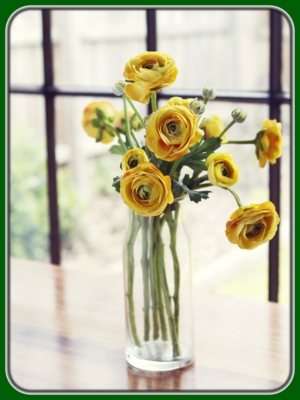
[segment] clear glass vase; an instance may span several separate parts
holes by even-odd
[[[124,245],[124,273],[125,295],[126,329],[126,358],[129,364],[137,368],[152,371],[166,371],[185,367],[193,361],[194,355],[193,285],[193,275],[190,236],[183,217],[183,201],[169,205],[162,215],[151,217],[143,217],[130,210],[129,224],[126,233]]]

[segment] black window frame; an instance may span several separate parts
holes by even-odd
[[[10,85],[8,67],[8,94],[43,95],[45,102],[47,153],[48,200],[50,228],[49,241],[50,261],[59,266],[61,261],[60,252],[59,209],[58,211],[55,147],[55,119],[54,102],[56,96],[85,96],[114,97],[113,93],[105,89],[77,88],[72,88],[54,85],[53,76],[53,60],[51,36],[51,10],[62,10],[64,7],[30,7],[31,10],[39,10],[42,14],[42,19],[44,78],[44,85],[38,87],[34,86]],[[269,11],[270,50],[269,67],[269,91],[229,91],[219,92],[216,101],[268,104],[269,109],[269,118],[280,121],[280,109],[283,104],[291,105],[292,81],[290,85],[290,93],[282,92],[282,14],[279,9],[267,7],[259,9]],[[278,302],[279,274],[279,229],[273,240],[269,242],[269,255],[268,300]],[[146,10],[146,26],[147,30],[146,41],[146,50],[151,51],[157,50],[157,29],[156,18],[158,10],[168,9],[165,7],[131,7],[130,10]],[[280,214],[280,181],[281,163],[279,158],[275,165],[269,166],[269,181],[270,199],[275,205],[278,213]],[[191,90],[168,90],[158,93],[158,100],[167,99],[171,96],[190,97],[200,97],[198,92]],[[110,7],[92,7],[86,8],[81,9],[114,10]],[[198,10],[206,10],[213,9],[213,7],[193,7]],[[248,7],[232,7],[229,9],[244,10]],[[290,171],[291,175],[293,162],[291,153]],[[9,31],[8,26],[8,48],[10,44]],[[291,59],[291,78],[292,76],[293,60]],[[218,7],[218,9],[228,10],[228,7]],[[293,110],[290,106],[291,122]],[[128,7],[118,7],[118,9],[128,9]],[[291,200],[293,189],[291,186]],[[78,6],[75,10],[81,10]],[[291,48],[292,50],[292,38],[291,36]],[[291,58],[294,56],[291,50]],[[192,10],[193,6],[188,8]]]

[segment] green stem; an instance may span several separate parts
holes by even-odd
[[[136,147],[133,144],[131,137],[131,133],[129,120],[128,116],[126,100],[126,96],[125,94],[121,97],[123,97],[124,110],[126,123],[126,129],[127,135],[126,135],[130,146],[132,149]]]
[[[234,197],[238,206],[240,207],[244,207],[243,206],[240,199],[239,198],[236,192],[232,189],[228,187],[221,187],[222,189],[230,191],[231,193]]]
[[[159,251],[159,246],[158,241],[155,246],[155,254],[154,258],[155,268],[156,283],[157,301],[157,309],[159,314],[161,326],[161,330],[162,336],[163,341],[167,341],[168,337],[167,326],[164,313],[165,306],[163,297],[162,288],[162,283],[161,281],[160,272],[159,272],[161,267],[160,263],[161,263]],[[159,229],[160,233],[163,225],[164,219],[165,218],[162,218],[160,227],[160,217],[158,216],[159,217],[155,217],[156,221],[156,227],[155,231],[158,232]],[[155,237],[157,237],[157,233],[156,232]]]
[[[176,321],[172,311],[171,297],[169,291],[166,275],[165,269],[164,250],[164,245],[161,237],[161,233],[159,229],[157,237],[159,252],[160,267],[159,270],[160,277],[160,281],[162,285],[162,290],[164,295],[166,308],[169,324],[170,333],[172,341],[173,349],[173,358],[178,357],[181,353],[181,352],[178,340],[178,336],[176,326]]]
[[[208,176],[207,174],[202,176],[203,177],[198,178],[200,174],[200,173],[195,174],[195,172],[192,177],[191,183],[189,185],[189,189],[190,187],[192,191],[193,190],[198,187],[198,184],[204,182],[206,180],[208,180]]]
[[[143,291],[144,297],[144,340],[149,342],[150,326],[150,321],[149,317],[150,303],[149,282],[148,261],[148,227],[149,219],[146,217],[142,217],[142,256],[141,260],[143,280],[144,292]]]
[[[157,310],[157,298],[156,281],[154,263],[154,247],[155,243],[154,240],[154,231],[153,227],[154,223],[154,218],[156,217],[150,217],[149,222],[149,263],[150,281],[151,289],[152,305],[153,327],[153,338],[154,340],[158,339],[159,335],[159,330]]]
[[[117,131],[116,130],[116,134],[118,138],[119,143],[122,148],[124,152],[124,155],[127,151],[127,150],[126,146],[121,137],[120,133]]]
[[[135,314],[133,296],[134,271],[134,255],[133,246],[135,242],[138,231],[140,227],[140,223],[134,213],[132,211],[131,220],[131,227],[130,234],[128,240],[126,244],[127,250],[127,287],[128,309],[129,319],[132,335],[136,346],[141,347],[141,343],[137,333],[135,318]]]
[[[126,99],[129,103],[132,108],[139,119],[144,128],[145,128],[145,126],[144,121],[142,117],[134,105],[134,104],[125,94]]]
[[[232,140],[225,143],[223,144],[254,144],[256,143],[256,139],[252,140],[242,141],[235,140]]]
[[[179,158],[173,162],[169,176],[172,178],[175,172],[181,161],[181,157]]]
[[[232,120],[220,134],[218,137],[219,137],[220,140],[222,137],[226,132],[227,131],[237,122],[233,120]]]
[[[151,102],[152,110],[153,112],[157,111],[157,102],[156,104],[157,97],[157,93],[155,92],[154,91],[151,95]]]
[[[138,148],[141,148],[141,146],[138,139],[137,138],[135,134],[133,129],[131,129],[131,133],[134,140]]]
[[[174,293],[173,297],[174,303],[174,314],[177,336],[179,333],[179,318],[180,306],[179,299],[180,277],[180,267],[179,258],[177,252],[177,232],[179,213],[180,207],[179,205],[175,211],[174,220],[172,218],[171,212],[168,216],[167,221],[169,229],[170,235],[170,248],[173,260],[174,276]]]

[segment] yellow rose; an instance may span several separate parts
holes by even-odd
[[[167,161],[173,161],[190,152],[189,148],[193,146],[200,141],[203,135],[203,131],[198,128],[198,123],[197,118],[193,111],[186,107],[181,105],[171,106],[167,105],[154,112],[149,118],[149,123],[146,130],[146,143],[149,149],[153,152],[157,158]]]
[[[227,222],[226,227],[226,235],[230,242],[237,245],[241,248],[250,250],[270,240],[275,236],[280,219],[276,211],[273,203],[269,201],[261,204],[252,204],[249,206],[241,207],[230,216],[230,221]]]
[[[120,110],[122,111],[117,112],[113,121],[114,126],[121,129],[122,127],[122,122],[124,121],[125,124],[125,114],[124,110]],[[127,111],[130,124],[133,130],[134,129],[138,129],[140,124],[139,119],[135,116],[133,119],[134,114],[135,114],[133,110],[129,109]]]
[[[216,115],[212,114],[204,118],[204,119],[199,127],[205,131],[205,138],[207,139],[211,137],[218,137],[224,129],[223,121]],[[228,142],[226,135],[227,134],[224,134],[221,139],[222,143],[224,143]]]
[[[117,111],[109,102],[104,101],[100,102],[94,102],[85,107],[82,118],[82,125],[87,134],[91,137],[96,138],[99,132],[99,128],[93,126],[91,121],[94,119],[97,119],[96,108],[98,108],[105,113],[107,118],[114,118],[117,112]],[[105,144],[106,144],[114,140],[114,137],[110,135],[105,129],[102,133],[102,138],[100,141]]]
[[[188,107],[191,102],[196,99],[192,98],[184,99],[180,97],[173,97],[168,100],[167,104],[171,106],[181,105],[187,107]]]
[[[122,159],[122,168],[125,172],[137,166],[142,163],[148,162],[149,161],[147,155],[144,150],[143,150],[139,148],[135,148],[130,150],[125,153]]]
[[[164,211],[167,205],[173,203],[174,199],[171,188],[171,178],[168,176],[164,176],[160,170],[155,167],[152,163],[149,162],[140,164],[136,167],[125,172],[120,182],[120,194],[125,204],[138,214],[142,216],[158,216]]]
[[[208,168],[208,176],[209,180],[213,185],[223,187],[228,187],[234,185],[238,180],[239,176],[239,172],[238,167],[234,163],[232,157],[230,153],[213,153],[208,156],[206,161],[206,165]]]
[[[156,52],[145,52],[129,60],[125,66],[124,75],[125,79],[133,82],[126,85],[124,89],[127,96],[132,99],[142,103],[148,103],[151,93],[159,91],[170,85],[175,81],[178,71],[172,58],[167,54]]]
[[[282,127],[281,123],[277,123],[276,119],[273,120],[265,120],[262,124],[261,129],[268,129],[264,133],[262,137],[259,139],[263,148],[263,150],[258,149],[258,155],[259,165],[262,169],[266,164],[268,160],[272,164],[276,164],[276,159],[282,155],[282,138],[281,131]]]

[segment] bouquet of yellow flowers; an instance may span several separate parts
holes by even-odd
[[[113,178],[113,185],[129,208],[131,215],[124,248],[127,336],[126,360],[136,367],[153,370],[164,370],[177,368],[189,364],[193,358],[192,333],[184,334],[187,323],[185,318],[192,306],[186,308],[181,302],[185,292],[191,293],[191,272],[184,272],[185,264],[180,253],[183,243],[179,236],[180,209],[184,197],[196,203],[209,198],[209,187],[216,186],[232,193],[239,208],[231,214],[225,232],[230,242],[237,245],[242,249],[252,249],[274,238],[280,219],[271,201],[243,206],[232,186],[239,180],[239,170],[230,153],[215,151],[229,143],[254,145],[259,165],[262,169],[268,161],[273,165],[281,155],[282,149],[281,124],[275,120],[265,120],[253,139],[244,141],[228,140],[226,133],[236,123],[243,123],[247,115],[243,109],[232,110],[232,120],[226,127],[217,115],[204,115],[207,103],[215,98],[215,90],[208,86],[201,91],[203,99],[171,97],[164,106],[157,109],[156,94],[173,83],[178,73],[174,60],[169,55],[157,52],[145,52],[127,61],[124,72],[124,80],[118,81],[113,87],[113,93],[123,97],[124,109],[118,112],[109,102],[93,102],[84,109],[82,124],[88,135],[103,143],[117,142],[110,148],[110,153],[122,156],[121,167],[124,175]],[[152,114],[142,117],[134,105],[133,100],[145,104],[151,102]],[[140,268],[137,264],[135,245],[138,241],[140,249]],[[170,258],[166,257],[165,241],[170,247]],[[141,327],[137,322],[137,316],[140,312],[143,322]],[[141,272],[141,283],[134,278]],[[163,233],[166,229],[168,233],[166,240]]]

